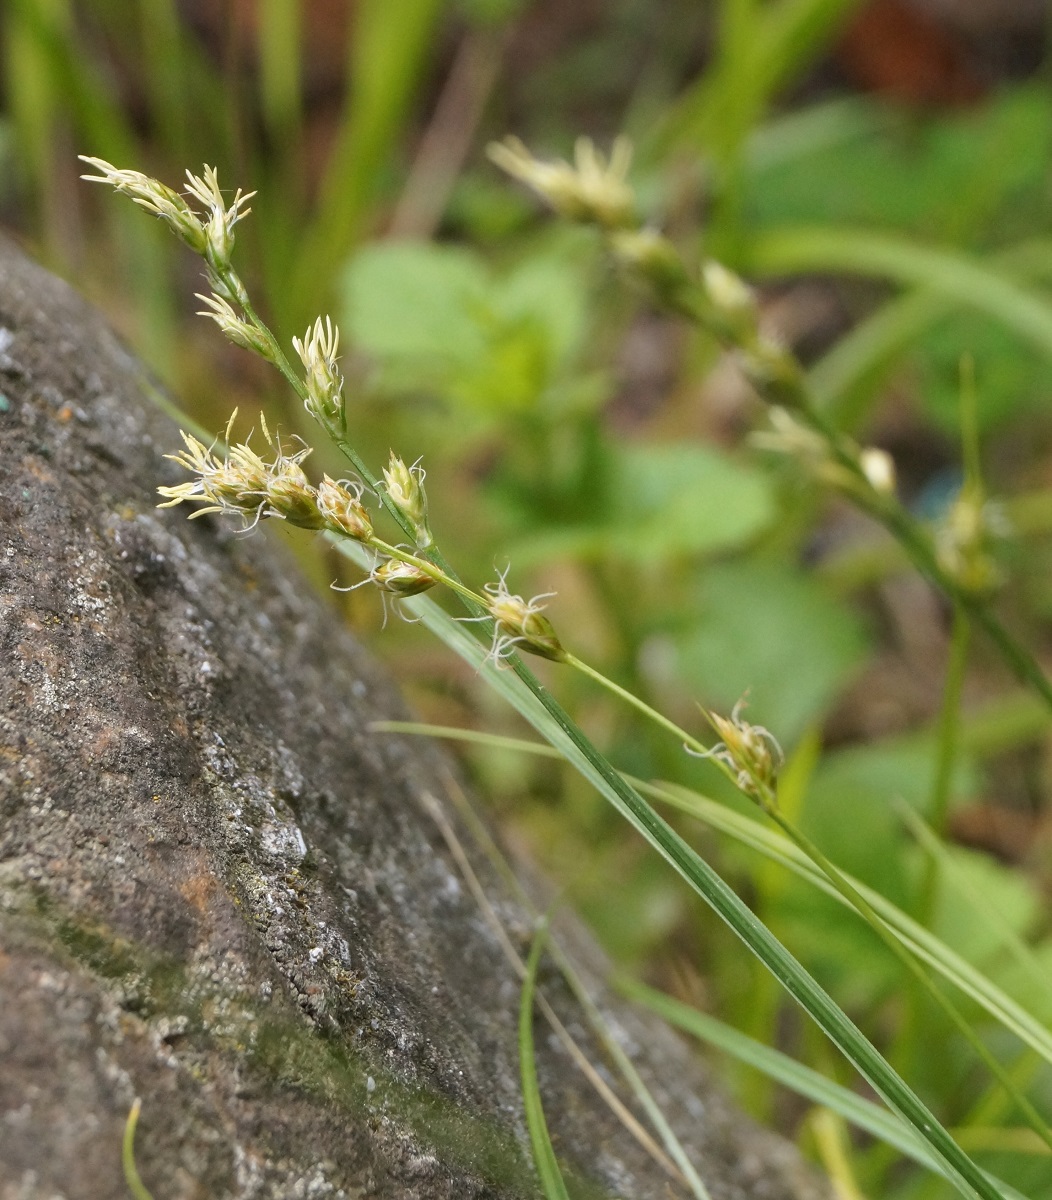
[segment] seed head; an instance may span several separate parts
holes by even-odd
[[[100,171],[100,175],[84,175],[87,180],[107,183],[165,221],[180,238],[197,253],[203,256],[212,270],[221,275],[230,271],[230,257],[234,243],[233,226],[250,211],[244,206],[254,193],[245,194],[238,190],[230,204],[226,204],[221,194],[215,169],[206,165],[200,178],[187,171],[187,192],[205,208],[203,213],[196,213],[184,197],[154,178],[137,171],[117,168],[103,159],[80,156],[82,160]]]
[[[572,220],[598,225],[609,231],[630,228],[637,223],[634,192],[626,181],[632,155],[631,143],[624,137],[615,138],[609,159],[604,158],[589,138],[580,138],[576,141],[573,166],[563,161],[545,162],[535,158],[518,138],[508,137],[503,142],[491,144],[487,150],[490,159],[509,174],[525,183],[550,204],[557,213]]]
[[[1009,525],[1000,506],[986,499],[979,488],[965,485],[935,530],[935,543],[938,560],[943,569],[966,591],[979,595],[988,594],[996,590],[1003,582],[1003,574],[992,552],[996,542],[1008,535]]]
[[[681,291],[688,279],[681,257],[670,240],[657,230],[649,227],[619,229],[611,234],[609,244],[615,258],[621,265],[643,277],[657,293],[663,302],[674,306]]]
[[[210,267],[221,275],[230,270],[234,239],[233,226],[251,211],[245,205],[256,193],[243,193],[239,188],[228,206],[225,202],[218,183],[216,168],[205,165],[201,177],[186,172],[188,190],[207,210],[205,257]]]
[[[228,339],[235,344],[257,353],[272,362],[272,349],[265,335],[251,323],[239,317],[229,300],[222,296],[197,293],[196,297],[209,307],[196,314],[212,319]]]
[[[317,530],[327,523],[319,508],[317,492],[310,484],[306,474],[295,459],[281,459],[273,465],[266,489],[266,498],[271,510],[270,514],[279,516],[299,527]]]
[[[730,719],[703,709],[703,713],[723,740],[698,757],[710,757],[719,762],[735,781],[740,790],[765,808],[772,808],[776,802],[777,773],[785,758],[776,739],[766,728],[750,724],[742,719],[741,712],[746,703],[744,696],[735,704]]]
[[[553,593],[538,595],[527,601],[520,596],[511,594],[506,586],[506,570],[495,583],[486,584],[484,589],[488,597],[486,607],[497,628],[490,656],[496,661],[506,658],[515,647],[554,661],[565,661],[566,654],[549,619],[543,615],[544,605],[540,602],[550,597]]]
[[[732,338],[738,346],[740,363],[745,375],[764,399],[788,408],[798,408],[802,374],[799,363],[790,349],[774,336],[753,330],[740,329],[731,331]]]
[[[720,323],[726,327],[735,338],[739,338],[755,329],[757,321],[756,297],[751,288],[735,273],[716,261],[710,259],[702,269],[702,284],[704,292]]]
[[[247,529],[266,517],[278,517],[307,528],[318,528],[323,524],[318,510],[316,495],[300,465],[310,452],[308,447],[292,455],[286,454],[271,435],[265,421],[261,421],[263,435],[275,458],[267,462],[246,442],[231,446],[222,459],[191,434],[182,431],[184,449],[175,455],[166,455],[197,477],[177,486],[157,488],[166,501],[158,507],[172,507],[184,501],[204,504],[192,516],[213,512],[241,515]],[[236,409],[226,430],[227,440],[236,415]]]
[[[407,597],[419,594],[436,585],[436,580],[416,566],[396,559],[388,559],[379,563],[369,574],[372,582],[383,591],[398,597]]]
[[[890,497],[895,495],[896,487],[896,473],[894,459],[885,451],[877,447],[864,447],[859,454],[859,464],[867,480],[874,490],[882,495]]]
[[[336,481],[325,475],[318,489],[318,506],[326,526],[336,532],[362,542],[368,542],[373,534],[373,526],[368,512],[361,502],[361,486],[356,484],[348,486],[346,482]]]
[[[792,458],[818,481],[837,490],[865,499],[864,491],[868,491],[862,479],[835,455],[827,438],[805,425],[784,408],[776,406],[769,410],[770,429],[751,433],[749,440],[754,446]],[[882,451],[872,450],[869,457],[847,438],[842,438],[841,448],[858,459],[859,466],[872,487],[884,494],[886,483],[877,473],[883,465],[874,455],[886,456]],[[892,491],[894,477],[892,464],[891,469],[891,481]],[[875,475],[870,476],[866,463]],[[882,482],[880,489],[874,480]]]
[[[85,180],[109,184],[117,191],[129,196],[149,212],[165,221],[178,236],[199,255],[205,255],[208,240],[204,224],[182,196],[157,180],[138,171],[118,168],[103,159],[80,155],[80,160],[100,171],[99,175],[82,175]]]
[[[427,498],[423,485],[425,470],[417,463],[410,467],[392,451],[389,464],[382,473],[389,498],[413,527],[418,548],[425,548],[431,545],[432,537],[427,518]]]
[[[318,419],[332,419],[340,414],[342,407],[343,378],[337,363],[337,356],[340,336],[338,328],[327,315],[323,321],[321,317],[317,318],[313,326],[308,327],[303,339],[293,338],[292,344],[303,364],[305,371],[305,383],[308,395],[305,405],[308,411]]]

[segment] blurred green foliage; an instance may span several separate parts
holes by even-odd
[[[562,636],[647,700],[700,729],[696,702],[725,712],[742,696],[789,753],[814,745],[817,757],[799,779],[798,819],[829,856],[919,919],[1047,1020],[1050,970],[1048,718],[1023,709],[982,646],[972,658],[969,731],[953,777],[953,812],[1027,829],[1027,843],[973,835],[980,849],[946,848],[933,904],[925,902],[926,861],[894,805],[930,812],[947,621],[872,532],[795,475],[752,453],[741,434],[763,417],[707,337],[645,313],[580,230],[554,230],[483,161],[481,145],[510,128],[563,152],[581,130],[636,136],[640,197],[685,247],[716,255],[762,279],[771,318],[799,340],[819,396],[845,426],[896,451],[908,499],[956,462],[961,355],[974,359],[989,485],[1030,514],[1011,562],[1008,609],[1039,651],[1047,648],[1052,412],[1052,238],[1049,233],[1052,108],[1045,79],[1003,85],[965,109],[910,109],[829,88],[817,66],[857,4],[849,0],[726,0],[714,5],[618,0],[589,21],[561,26],[551,4],[360,0],[324,75],[309,7],[292,0],[260,0],[247,24],[221,4],[215,20],[191,23],[175,0],[8,0],[1,11],[4,92],[0,129],[0,209],[50,263],[85,284],[201,421],[221,429],[233,397],[257,396],[270,416],[295,429],[303,418],[287,398],[192,326],[186,257],[139,214],[75,188],[77,151],[178,180],[183,169],[214,161],[224,182],[258,189],[253,220],[238,228],[246,276],[284,339],[330,309],[343,327],[358,441],[377,453],[425,454],[440,539],[480,581],[510,558],[517,590],[561,591],[551,610]],[[571,890],[615,958],[720,1008],[726,1020],[838,1072],[729,938],[566,771],[471,750],[469,758],[506,819]],[[1005,1115],[961,1046],[902,981],[885,949],[840,907],[766,863],[705,837],[703,846],[753,899],[761,916],[921,1083],[947,1123],[991,1127]],[[716,774],[579,682],[551,674],[550,685],[622,766],[697,786],[741,806]],[[500,725],[471,680],[421,658],[421,634],[389,629],[374,641],[426,712]],[[949,1194],[860,1143],[853,1162],[866,1193],[909,1200]],[[995,1142],[978,1158],[1028,1195],[1052,1194],[1052,1168],[1036,1155],[999,1150]],[[439,226],[384,236],[407,187],[439,189]],[[443,102],[468,123],[466,149],[445,174],[421,160],[427,136],[451,138]],[[469,44],[503,57],[489,85],[455,80],[458,56]],[[815,272],[836,317],[822,320],[787,280]],[[346,612],[364,633],[380,625],[371,601],[356,592]],[[777,1092],[744,1076],[743,1094],[770,1116]],[[1052,1102],[1052,1071],[1035,1073],[1032,1095]],[[310,570],[327,583],[333,568],[319,550]],[[1009,1064],[1019,1051],[989,1035]],[[977,922],[970,903],[997,917]]]

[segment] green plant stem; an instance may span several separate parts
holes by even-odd
[[[415,567],[436,581],[450,588],[463,600],[467,601],[474,606],[481,607],[485,605],[485,599],[464,584],[450,571],[439,566],[433,561],[402,549],[377,538],[371,538],[368,545],[388,556]]]
[[[707,748],[688,734],[672,721],[638,697],[571,653],[567,653],[565,663],[593,680],[644,715],[649,720],[664,729],[697,753],[707,753]]]
[[[937,755],[929,806],[928,822],[937,837],[944,835],[948,813],[953,773],[959,742],[961,700],[968,656],[970,627],[967,619],[959,608],[955,608],[951,633],[950,652],[943,698],[937,729]],[[920,919],[926,923],[930,920],[935,901],[938,876],[938,861],[930,855],[927,860],[919,898]]]

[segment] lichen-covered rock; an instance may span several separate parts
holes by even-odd
[[[155,1200],[237,1197],[451,1198],[532,1196],[537,1192],[524,1138],[516,1038],[518,980],[487,914],[451,856],[432,809],[448,805],[449,767],[429,746],[368,731],[369,720],[401,712],[380,672],[263,536],[240,538],[216,524],[154,509],[156,483],[175,478],[160,456],[177,445],[173,424],[145,400],[143,370],[71,290],[0,242],[0,1199],[99,1200],[126,1196],[120,1160],[121,1129],[134,1096],[144,1098],[136,1159]],[[824,1195],[787,1145],[752,1127],[711,1090],[681,1044],[657,1023],[604,1000],[611,1020],[687,1141],[715,1200]],[[540,1081],[559,1153],[575,1174],[575,1196],[669,1197],[687,1194],[626,1132],[541,1024],[537,1025]],[[507,929],[524,944],[530,921],[482,860],[476,868]],[[602,1058],[557,978],[546,976],[543,988],[596,1062]]]

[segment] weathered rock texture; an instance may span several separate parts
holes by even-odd
[[[132,1097],[144,1098],[136,1158],[155,1200],[236,1197],[510,1197],[536,1194],[524,1138],[515,1030],[519,982],[423,801],[442,797],[449,770],[434,749],[367,730],[369,720],[402,711],[380,672],[263,536],[237,537],[217,524],[155,509],[155,484],[176,474],[160,455],[178,444],[174,426],[143,400],[141,368],[72,290],[0,243],[0,1198],[98,1200],[126,1196],[118,1147]],[[683,1046],[664,1029],[612,1002],[607,1009],[693,1151],[714,1198],[809,1198],[820,1191],[788,1146],[752,1127],[713,1092]],[[539,1071],[550,1124],[579,1196],[668,1197],[686,1194],[628,1135],[539,1023]],[[525,945],[529,921],[482,862],[478,868],[504,925]],[[595,1061],[603,1062],[556,978],[544,987]]]

